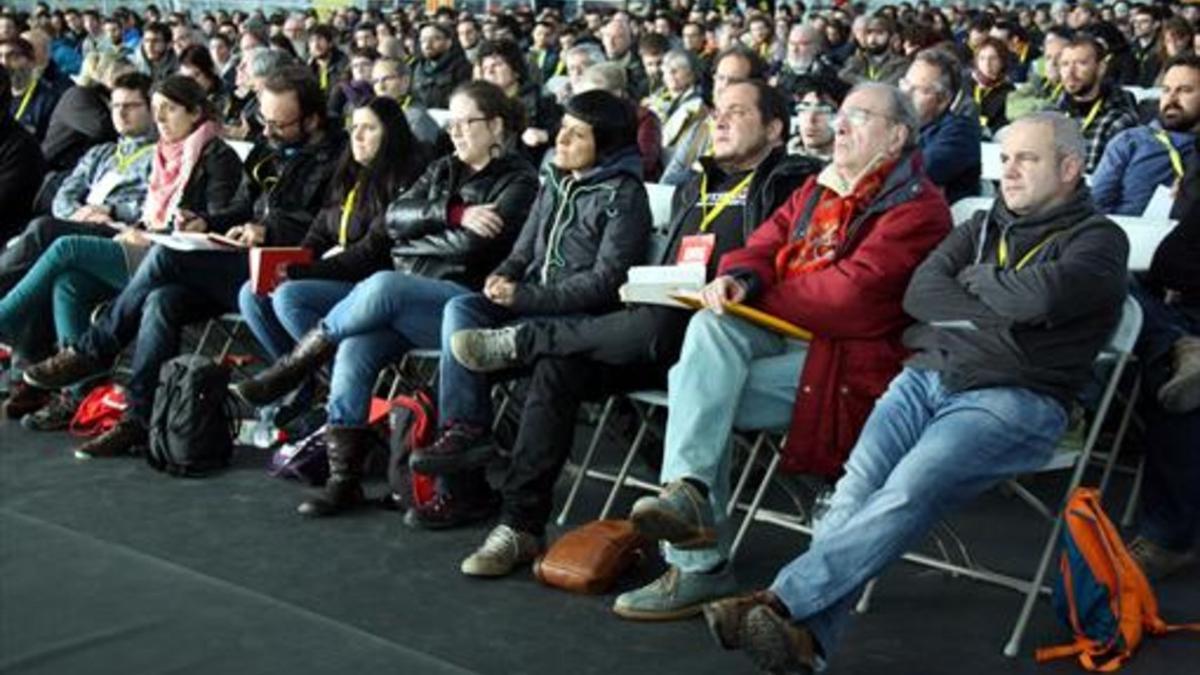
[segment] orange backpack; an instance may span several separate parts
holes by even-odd
[[[1053,588],[1053,604],[1060,617],[1074,633],[1074,643],[1038,649],[1035,656],[1038,662],[1077,655],[1080,664],[1089,671],[1111,672],[1116,670],[1131,657],[1145,634],[1159,635],[1182,630],[1200,631],[1200,624],[1168,625],[1159,617],[1156,597],[1143,571],[1127,550],[1115,527],[1103,511],[1099,492],[1089,488],[1077,488],[1071,496],[1065,509],[1058,577]]]

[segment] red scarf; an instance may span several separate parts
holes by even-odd
[[[884,162],[861,178],[855,185],[851,193],[843,197],[833,190],[818,185],[813,188],[822,191],[803,237],[782,247],[776,254],[775,265],[777,279],[786,279],[826,268],[833,263],[837,249],[844,241],[850,224],[875,198],[897,162],[893,160]]]
[[[182,140],[173,143],[160,139],[155,148],[142,219],[148,230],[166,230],[172,211],[177,205],[206,145],[220,134],[220,126],[212,120],[203,123]]]

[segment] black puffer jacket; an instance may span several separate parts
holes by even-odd
[[[448,107],[449,98],[456,85],[471,79],[472,68],[463,51],[456,45],[435,61],[422,57],[413,65],[412,86],[412,94],[427,108],[444,109]]]
[[[604,311],[618,304],[618,289],[629,267],[644,260],[652,220],[645,188],[641,178],[641,157],[634,145],[613,155],[577,178],[551,169],[512,252],[493,274],[518,282],[512,309],[521,314],[561,314]]]
[[[288,275],[293,278],[325,278],[359,282],[379,270],[391,269],[422,276],[453,281],[478,289],[488,272],[507,254],[537,192],[537,176],[532,166],[517,153],[509,152],[491,162],[479,172],[470,173],[465,165],[452,154],[433,163],[416,183],[392,202],[384,216],[376,219],[367,235],[338,255]],[[504,230],[495,238],[485,238],[447,220],[453,208],[493,203],[505,224]]]
[[[235,151],[222,139],[214,139],[207,144],[202,152],[198,163],[190,176],[179,201],[179,208],[199,213],[219,210],[226,207],[236,196],[242,177],[242,163]]]
[[[278,150],[263,142],[257,143],[246,158],[243,175],[236,196],[228,208],[205,215],[210,231],[223,232],[235,226],[253,222],[266,226],[266,246],[294,246],[299,244],[324,203],[345,139],[344,132],[327,130],[322,136],[297,149]]]

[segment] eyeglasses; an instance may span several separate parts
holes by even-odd
[[[474,123],[487,121],[490,118],[484,117],[472,117],[474,118],[458,119],[451,119],[447,121],[446,128],[448,132],[461,132],[468,128],[470,124]]]
[[[303,118],[299,117],[287,122],[280,122],[272,120],[267,120],[261,113],[257,113],[256,119],[265,129],[281,131],[301,123]]]
[[[401,79],[401,76],[397,75],[387,75],[381,77],[372,79],[371,81],[373,85],[378,85],[385,84],[390,81],[395,80]]]
[[[816,103],[799,103],[796,107],[797,114],[809,113],[819,115],[828,115],[836,113],[834,108],[828,104]]]
[[[835,120],[835,124],[839,123],[844,120],[852,127],[859,128],[864,127],[872,117],[879,117],[892,121],[896,120],[893,116],[864,109],[858,108],[844,108],[837,113]]]

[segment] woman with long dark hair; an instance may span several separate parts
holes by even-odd
[[[367,426],[371,390],[380,370],[413,349],[439,349],[443,306],[455,297],[479,290],[486,275],[506,256],[538,190],[536,171],[514,146],[522,127],[523,113],[499,88],[487,82],[473,81],[459,86],[451,96],[449,130],[455,152],[432,163],[418,181],[391,203],[381,223],[340,254],[288,272],[290,280],[276,291],[276,296],[293,297],[291,309],[278,314],[290,334],[300,339],[295,348],[258,376],[234,388],[242,400],[264,406],[296,388],[328,360],[333,359],[326,432],[331,476],[323,493],[299,505],[301,515],[328,516],[364,504],[360,476],[372,433]],[[497,506],[480,474],[450,483],[443,481],[438,500],[414,516],[419,524],[435,528],[489,515]]]

